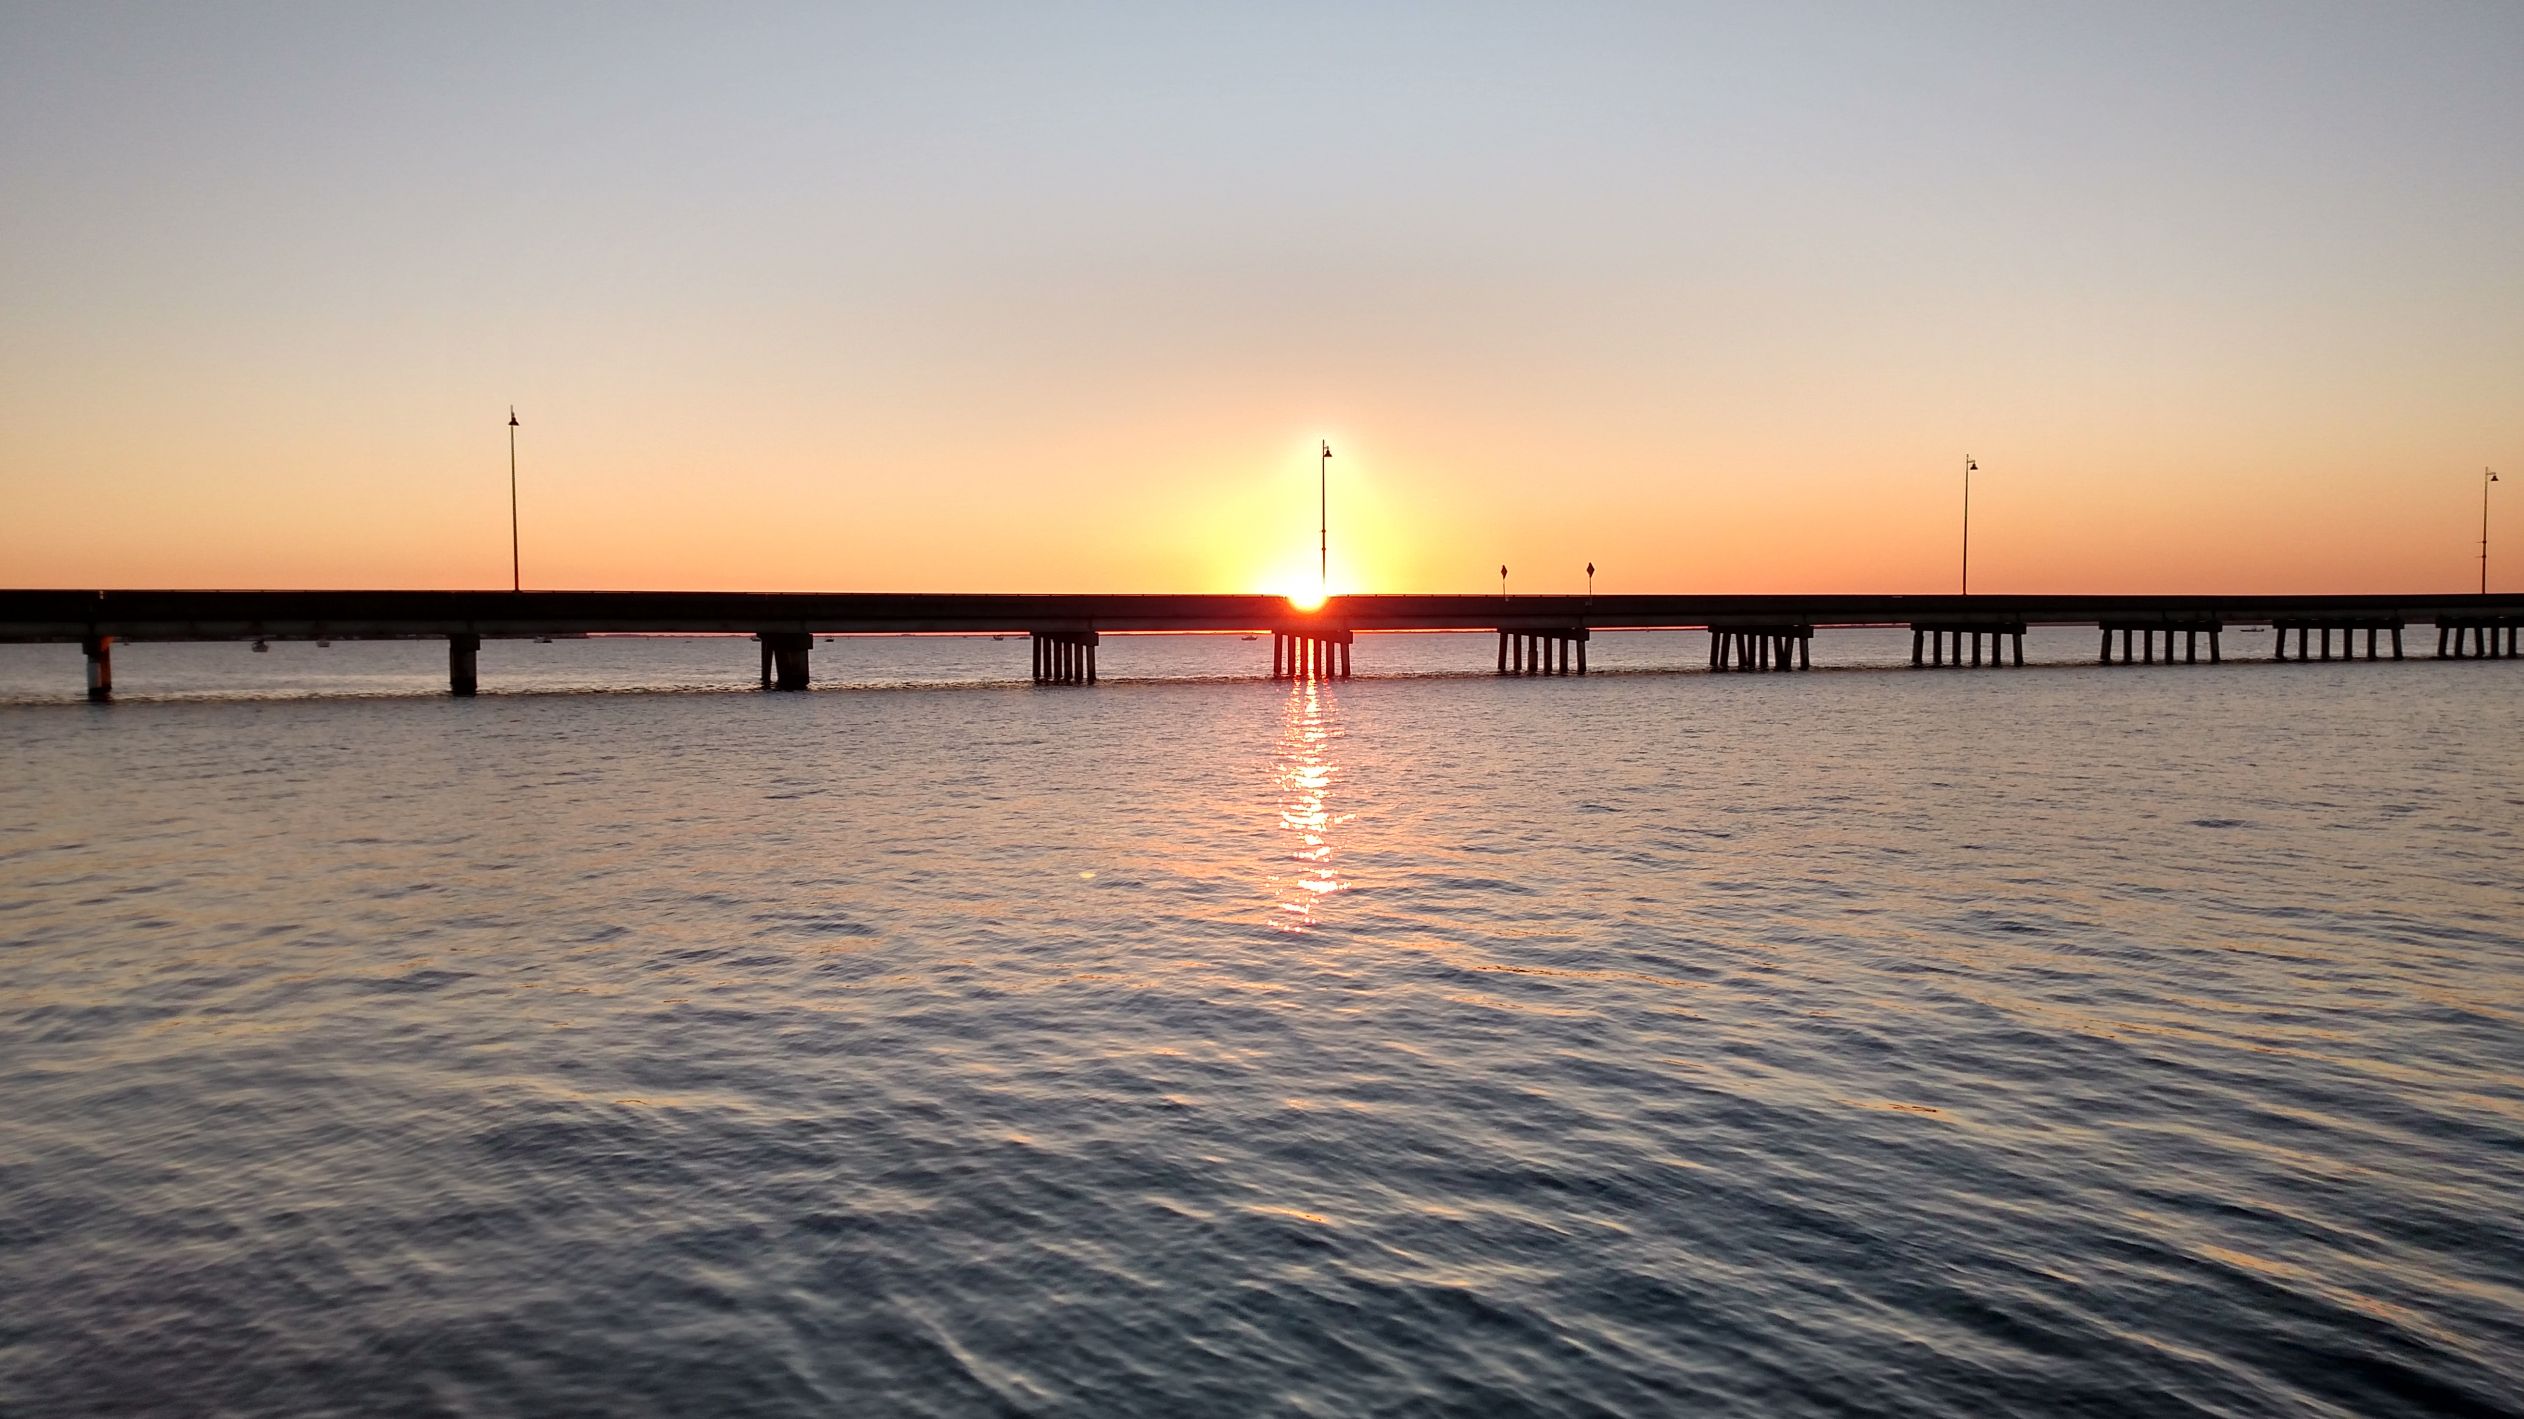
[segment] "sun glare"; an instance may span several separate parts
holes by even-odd
[[[1293,609],[1303,612],[1309,612],[1319,609],[1324,603],[1327,597],[1319,590],[1304,591],[1287,593],[1286,599]]]

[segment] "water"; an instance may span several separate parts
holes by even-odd
[[[1104,689],[1026,688],[1022,642],[869,641],[817,647],[817,694],[760,695],[741,641],[486,645],[482,700],[448,701],[436,646],[126,647],[112,709],[76,697],[75,647],[0,651],[0,839],[0,1412],[316,1414],[2524,1413],[2524,894],[2516,868],[2524,667],[2482,662],[1706,677],[1697,637],[1604,637],[1594,657],[1638,672],[1499,683],[1481,639],[1367,640],[1358,668],[1415,672],[1314,689],[1243,679],[1266,642],[1108,640]],[[1818,661],[1906,659],[1907,636],[1824,639]],[[2092,655],[2067,633],[2035,638],[2040,659]],[[691,694],[561,693],[631,683]]]

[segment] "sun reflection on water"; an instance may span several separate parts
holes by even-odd
[[[1293,685],[1286,703],[1278,755],[1278,782],[1281,789],[1280,827],[1297,839],[1288,852],[1289,869],[1274,879],[1278,900],[1274,923],[1289,931],[1303,931],[1315,926],[1320,905],[1347,887],[1335,866],[1331,832],[1345,818],[1334,814],[1329,805],[1331,786],[1338,772],[1330,754],[1338,732],[1329,704],[1326,685],[1307,679]]]

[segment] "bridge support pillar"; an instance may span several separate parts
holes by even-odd
[[[478,690],[477,659],[481,639],[478,634],[458,633],[450,635],[448,640],[449,658],[450,692],[454,697],[474,697]]]
[[[1810,668],[1811,625],[1793,624],[1734,627],[1712,626],[1711,669],[1718,671],[1745,671],[1784,672]],[[1584,642],[1589,632],[1582,628],[1571,634],[1579,643],[1580,666],[1583,673]],[[1915,654],[1919,645],[1915,634]]]
[[[2332,632],[2340,632],[2339,659],[2354,661],[2359,658],[2359,632],[2364,631],[2365,659],[2371,661],[2383,658],[2382,637],[2389,632],[2393,658],[2402,658],[2401,636],[2402,622],[2398,616],[2351,614],[2313,617],[2288,617],[2272,620],[2275,642],[2274,659],[2304,661],[2332,659]],[[2291,632],[2295,637],[2295,650],[2291,656],[2287,642]],[[2216,659],[2215,643],[2212,639],[2212,660]]]
[[[1274,632],[1274,679],[1312,680],[1350,679],[1352,632],[1346,628],[1312,627],[1304,629],[1282,629]],[[1502,632],[1502,664],[1508,648]]]
[[[1033,679],[1036,684],[1093,685],[1098,679],[1097,651],[1100,638],[1095,631],[1034,631],[1028,633],[1033,645]]]
[[[813,634],[804,632],[762,632],[757,636],[762,645],[765,674],[764,688],[781,691],[803,691],[810,687],[809,663],[813,641]]]
[[[1586,644],[1590,633],[1585,627],[1532,630],[1499,630],[1498,673],[1516,676],[1562,676],[1586,673]],[[1713,641],[1712,668],[1717,668],[1718,646]]]
[[[115,637],[104,635],[85,637],[83,644],[86,666],[86,696],[91,703],[109,703],[113,697],[112,652]]]
[[[2117,632],[2121,640],[2120,664],[2156,664],[2160,643],[2164,665],[2199,663],[2199,641],[2204,632],[2208,638],[2211,664],[2219,662],[2222,621],[2197,615],[2188,618],[2139,622],[2105,621],[2100,626],[2102,641],[2102,664],[2113,664],[2112,641]]]
[[[1912,663],[1915,667],[1923,664],[1922,649],[1926,649],[1925,664],[1931,667],[2005,667],[2012,639],[2015,665],[2022,665],[2022,622],[2012,620],[1986,620],[1961,624],[1913,623]],[[1811,634],[1811,627],[1800,627],[1791,632],[1800,639],[1800,668],[1804,668],[1803,643]],[[2108,632],[2101,652],[2107,664],[2111,656]]]

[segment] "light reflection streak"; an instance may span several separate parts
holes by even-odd
[[[1330,754],[1337,730],[1329,711],[1327,687],[1309,678],[1293,685],[1286,703],[1278,754],[1278,783],[1281,790],[1280,825],[1297,839],[1286,854],[1292,869],[1274,878],[1277,899],[1274,925],[1298,933],[1316,926],[1319,906],[1347,888],[1334,861],[1332,830],[1345,819],[1330,811],[1330,791],[1338,772]]]

